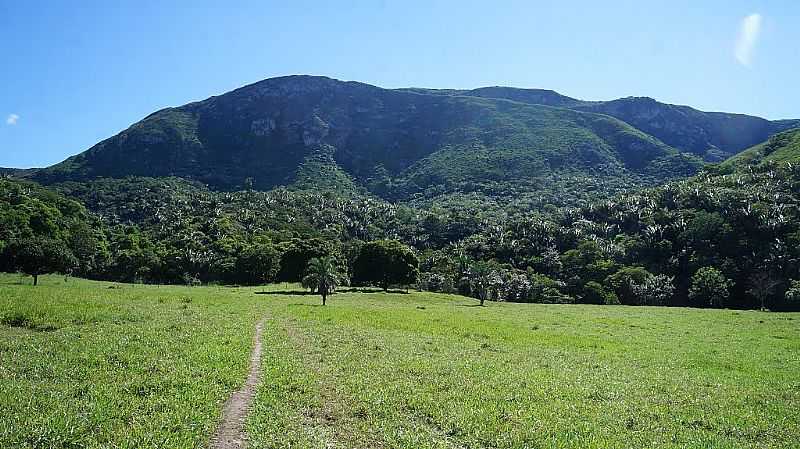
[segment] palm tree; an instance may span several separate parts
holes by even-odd
[[[312,289],[312,293],[316,289],[322,297],[322,303],[324,307],[328,295],[334,292],[339,282],[340,275],[338,272],[333,258],[328,256],[318,258],[314,258],[309,261],[307,270],[307,274],[302,281],[303,285]]]

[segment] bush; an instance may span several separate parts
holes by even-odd
[[[420,290],[436,292],[450,293],[453,291],[453,287],[448,276],[436,273],[424,273],[419,276],[418,287]]]
[[[564,287],[564,283],[551,278],[545,275],[537,273],[530,273],[529,277],[531,284],[530,298],[532,302],[539,303],[561,304],[573,302],[571,298],[560,291]]]
[[[785,298],[788,306],[793,309],[800,307],[800,280],[793,280],[790,287],[785,294]]]
[[[636,305],[640,304],[641,299],[634,291],[631,285],[643,285],[647,279],[654,275],[642,267],[631,267],[627,266],[620,269],[615,273],[606,277],[604,282],[605,286],[613,291],[617,297],[617,303],[632,305]]]
[[[703,267],[698,270],[691,279],[691,284],[689,290],[689,297],[695,305],[700,306],[723,307],[729,296],[729,290],[731,286],[731,281],[726,278],[722,272],[713,267]]]
[[[513,302],[529,302],[531,294],[531,283],[525,273],[517,272],[506,272],[501,275],[501,284],[499,288],[499,294],[502,299]]]
[[[619,304],[619,301],[614,293],[599,283],[591,280],[584,285],[584,293],[582,299],[582,303],[595,304]]]
[[[662,275],[651,275],[641,284],[631,283],[630,287],[636,299],[638,305],[665,305],[672,297],[674,293],[673,277]]]

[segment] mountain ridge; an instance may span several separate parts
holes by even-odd
[[[755,166],[767,164],[779,164],[783,163],[797,166],[800,162],[800,127],[773,135],[767,140],[750,148],[723,162],[720,166],[724,171],[734,170],[749,166]]]
[[[677,149],[695,154],[710,162],[719,162],[765,140],[776,133],[800,126],[800,119],[788,119],[770,120],[747,114],[716,111],[703,111],[687,105],[665,103],[648,96],[631,96],[605,101],[576,99],[548,89],[491,86],[472,89],[424,89],[416,88],[411,90],[441,95],[453,95],[504,98],[509,100],[567,108],[610,115],[623,121]],[[740,135],[732,135],[737,128],[744,128]]]
[[[326,77],[292,76],[264,80],[208,99],[154,112],[122,132],[65,161],[34,173],[34,178],[45,183],[101,177],[148,176],[182,176],[224,189],[239,188],[247,178],[255,179],[257,188],[268,189],[293,183],[293,175],[308,158],[325,146],[334,157],[327,159],[365,187],[382,169],[398,187],[394,195],[412,195],[445,178],[457,185],[477,181],[509,182],[531,179],[554,170],[607,167],[610,176],[624,172],[639,176],[661,176],[657,167],[674,164],[679,172],[689,174],[699,165],[667,145],[610,116],[500,98],[430,94],[386,89],[358,82],[343,82]],[[452,172],[450,162],[459,162],[465,169],[463,173]]]
[[[498,86],[461,91],[459,95],[485,96],[488,91],[493,96],[518,101],[538,103],[539,102],[554,106],[609,115],[619,119],[675,148],[695,154],[710,162],[718,162],[765,140],[774,134],[800,125],[800,119],[768,120],[760,117],[738,113],[700,111],[690,106],[664,103],[648,96],[632,96],[606,101],[591,101],[581,100],[562,95],[557,92],[543,89],[523,89]],[[738,136],[735,131],[740,128],[745,128]]]
[[[179,176],[223,190],[241,189],[249,178],[261,191],[282,186],[331,189],[362,188],[387,199],[407,199],[426,192],[466,192],[478,185],[532,184],[554,173],[578,173],[594,179],[618,178],[634,187],[692,175],[700,167],[699,157],[713,161],[734,154],[725,145],[736,150],[753,138],[792,126],[800,121],[771,121],[741,114],[707,113],[688,107],[664,104],[647,97],[630,97],[607,102],[578,100],[551,90],[493,86],[469,90],[408,88],[385,89],[365,83],[306,75],[293,75],[262,80],[207,99],[155,111],[123,131],[58,164],[42,169],[12,173],[48,184],[108,177],[143,176]],[[731,137],[719,132],[719,122],[745,123],[752,128]],[[671,129],[690,131],[659,137]],[[332,183],[323,182],[328,175],[336,180]]]

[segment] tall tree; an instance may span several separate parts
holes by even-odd
[[[277,276],[280,281],[296,282],[302,280],[303,275],[303,271],[308,265],[311,259],[334,255],[337,252],[333,244],[329,241],[318,238],[313,238],[305,239],[295,238],[290,241],[282,244],[282,253],[280,264],[280,268]]]
[[[484,306],[485,301],[493,299],[501,282],[501,280],[495,268],[491,263],[483,261],[478,261],[471,266],[470,273],[470,281],[472,285],[473,295],[477,295],[481,306]]]
[[[235,278],[240,282],[247,285],[258,285],[274,281],[279,268],[280,258],[277,249],[266,239],[245,246],[236,259],[235,265]]]

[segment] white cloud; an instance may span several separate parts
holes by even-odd
[[[11,113],[7,118],[6,121],[7,126],[8,125],[16,125],[18,121],[19,117],[19,115]]]
[[[749,15],[742,19],[740,30],[736,45],[734,54],[738,62],[745,66],[750,66],[761,29],[762,15],[755,13]]]

